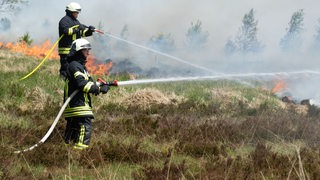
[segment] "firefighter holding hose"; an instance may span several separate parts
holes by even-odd
[[[69,103],[64,112],[64,115],[67,121],[67,123],[64,137],[65,143],[69,144],[72,143],[74,148],[78,149],[82,149],[87,148],[90,142],[91,135],[92,129],[92,120],[94,117],[92,110],[91,99],[90,94],[99,95],[97,94],[103,93],[104,94],[108,92],[109,88],[109,84],[94,82],[92,78],[89,74],[86,68],[86,59],[89,54],[91,47],[90,43],[85,39],[76,39],[72,44],[70,52],[67,57],[68,64],[64,92],[64,99],[66,100],[73,92],[77,90],[79,91]]]
[[[81,5],[75,2],[72,2],[66,6],[66,14],[59,22],[59,37],[63,36],[59,42],[58,46],[58,50],[60,58],[60,62],[61,66],[60,69],[60,75],[64,80],[66,77],[66,72],[68,64],[68,63],[66,59],[68,54],[69,54],[70,48],[71,45],[73,41],[82,37],[87,37],[92,35],[95,30],[95,26],[89,26],[89,27],[85,25],[80,23],[78,19],[77,19],[80,12],[81,12]]]

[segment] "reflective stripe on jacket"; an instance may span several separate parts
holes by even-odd
[[[77,61],[71,61],[68,67],[68,71],[67,79],[65,84],[64,95],[65,95],[64,99],[66,100],[76,89],[80,90],[73,98],[69,103],[64,112],[64,115],[66,118],[71,117],[75,117],[79,116],[84,117],[94,117],[93,115],[91,103],[91,98],[89,93],[93,93],[98,91],[98,87],[93,81],[91,77],[87,71],[84,65]]]
[[[69,54],[70,50],[70,47],[73,41],[82,37],[92,36],[92,32],[90,31],[88,31],[88,27],[87,26],[80,23],[77,19],[72,16],[72,14],[67,13],[59,22],[59,38],[63,33],[64,35],[64,36],[59,42],[58,46],[58,50],[59,54]],[[80,29],[78,33],[74,33],[74,29],[76,29],[76,28]]]

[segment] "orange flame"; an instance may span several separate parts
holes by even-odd
[[[0,48],[3,47],[8,49],[14,52],[18,52],[23,54],[26,55],[38,58],[44,58],[50,50],[52,46],[49,40],[47,40],[42,44],[38,46],[31,46],[24,42],[11,43],[11,42],[6,43],[0,42]],[[90,55],[87,60],[87,64],[86,65],[90,74],[97,75],[105,75],[110,73],[112,66],[112,61],[108,62],[110,63],[100,64],[96,63],[96,59],[94,56]],[[58,59],[60,58],[57,51],[53,51],[48,58],[53,59]]]
[[[273,87],[271,91],[272,93],[276,93],[282,91],[286,86],[284,82],[282,81],[280,81],[276,83],[274,87]]]
[[[112,61],[111,61],[107,63],[101,64],[97,64],[96,59],[93,55],[89,55],[87,58],[87,61],[86,66],[90,74],[97,75],[105,75],[110,73],[112,66]]]
[[[49,52],[52,46],[49,40],[47,40],[42,44],[38,46],[31,46],[24,42],[12,43],[11,42],[7,43],[1,43],[0,41],[0,47],[4,47],[9,49],[14,52],[18,52],[26,55],[38,58],[42,58],[46,56]],[[59,57],[57,51],[55,51],[50,54],[49,58],[54,59],[59,59]]]

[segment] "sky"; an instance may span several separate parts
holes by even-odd
[[[211,68],[222,73],[257,72],[282,72],[312,70],[318,71],[319,65],[316,55],[304,51],[309,48],[316,32],[317,21],[320,17],[320,1],[307,0],[198,0],[91,0],[77,0],[83,11],[78,15],[81,23],[97,27],[101,24],[103,30],[118,37],[123,27],[127,24],[129,35],[127,40],[143,45],[153,36],[159,33],[170,34],[174,37],[176,46],[181,47],[185,44],[187,31],[192,22],[202,21],[202,30],[209,33],[208,41],[206,45],[206,51],[200,54],[194,53],[174,53],[178,58],[197,65]],[[65,14],[65,8],[71,1],[61,0],[57,1],[47,0],[30,0],[27,6],[23,6],[22,11],[18,14],[10,17],[12,29],[0,33],[0,41],[15,41],[28,31],[36,43],[40,43],[49,38],[54,43],[58,38],[58,22]],[[242,24],[242,18],[253,8],[255,12],[255,17],[258,22],[258,38],[266,47],[265,53],[257,58],[246,57],[248,60],[230,60],[226,61],[222,51],[228,39],[234,38]],[[286,29],[293,13],[303,8],[304,13],[303,50],[300,54],[280,54],[279,49],[279,41],[286,33]],[[149,66],[142,59],[147,58],[146,51],[133,46],[129,53],[141,55],[140,63],[145,66]],[[108,52],[118,51],[110,46]],[[171,62],[175,60],[166,57],[164,57]],[[108,54],[99,55],[107,58]],[[317,82],[318,78],[315,78],[313,85]],[[310,90],[312,95],[316,92]],[[298,84],[296,89],[301,89]],[[178,64],[182,62],[174,62]]]

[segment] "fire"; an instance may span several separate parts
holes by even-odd
[[[284,82],[282,81],[278,81],[274,87],[273,87],[271,91],[272,93],[276,93],[281,91],[286,88],[286,86]]]
[[[38,58],[44,58],[49,52],[52,47],[52,45],[48,39],[47,41],[46,41],[42,44],[38,46],[31,46],[24,42],[11,43],[11,42],[6,43],[0,42],[0,48],[3,47],[8,49],[14,52],[18,52],[23,54],[26,55]],[[112,65],[112,61],[108,62],[109,63],[100,64],[96,63],[96,58],[92,55],[90,55],[87,60],[87,64],[86,65],[90,74],[97,75],[103,75],[108,74],[111,70]],[[52,52],[48,58],[53,59],[59,59],[58,51],[57,50]]]
[[[105,75],[110,73],[112,66],[112,61],[111,61],[107,63],[101,64],[97,64],[96,59],[93,55],[89,55],[87,58],[87,61],[86,66],[90,74],[97,75]]]
[[[14,43],[8,42],[10,43],[4,43],[0,42],[0,47],[4,47],[14,52],[18,52],[26,55],[38,58],[42,58],[45,57],[50,50],[52,46],[52,45],[49,40],[47,40],[42,44],[38,46],[31,46],[29,45],[25,42],[20,42]],[[55,51],[50,54],[49,58],[54,59],[59,59],[59,57],[57,51]]]

